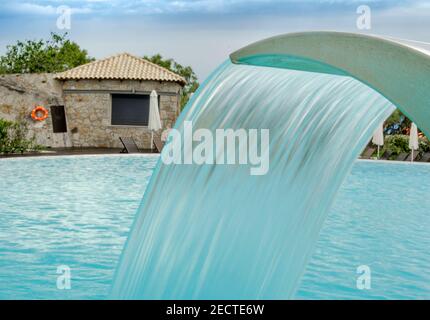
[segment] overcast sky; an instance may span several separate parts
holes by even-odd
[[[332,30],[369,33],[430,42],[430,1],[418,0],[276,0],[181,0],[174,1],[136,0],[121,1],[117,0],[17,0],[0,0],[0,53],[5,53],[6,45],[13,43],[17,40],[47,38],[50,32],[64,32],[57,28],[57,8],[62,5],[70,7],[72,12],[71,29],[67,31],[72,39],[77,42],[94,57],[101,58],[120,52],[129,52],[139,56],[160,53],[167,57],[171,57],[184,64],[193,66],[201,81],[233,51],[252,42],[274,35],[296,31],[319,30]],[[372,28],[368,31],[358,30],[356,26],[357,8],[361,5],[368,5],[372,11]]]

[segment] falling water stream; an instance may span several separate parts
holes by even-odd
[[[118,267],[112,293],[112,298],[151,299],[287,299],[293,297],[329,209],[341,184],[377,126],[394,110],[394,106],[381,95],[357,80],[344,75],[245,65],[234,65],[228,60],[216,70],[193,97],[177,123],[176,128],[183,132],[184,121],[192,121],[194,129],[207,128],[213,132],[217,129],[270,129],[270,168],[266,175],[250,175],[249,165],[238,165],[158,164],[137,214]]]

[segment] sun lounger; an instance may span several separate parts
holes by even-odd
[[[161,153],[162,149],[164,146],[164,144],[159,136],[154,136],[153,140],[155,148],[158,153]]]
[[[430,153],[425,153],[421,158],[419,161],[422,162],[429,162],[430,158]]]
[[[388,151],[385,151],[383,155],[381,157],[382,160],[389,160],[389,159],[392,154],[392,152],[387,150]]]
[[[132,137],[128,137],[124,138],[121,137],[119,138],[124,147],[121,153],[138,153],[140,152],[133,138]]]
[[[410,160],[417,161],[419,157],[420,156],[419,151],[414,151],[413,155],[413,159],[411,159],[412,157],[412,152],[410,153],[406,159],[406,161],[412,161]]]
[[[402,153],[398,155],[396,159],[396,161],[405,161],[405,160],[408,156],[408,154],[406,153]]]
[[[361,157],[363,159],[370,159],[371,155],[372,156],[376,149],[371,147],[370,147],[366,149],[363,153]]]

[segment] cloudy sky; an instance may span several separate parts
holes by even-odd
[[[77,42],[94,57],[101,58],[120,52],[128,52],[138,55],[160,53],[167,57],[172,57],[184,64],[191,65],[202,80],[233,51],[249,43],[274,35],[296,31],[319,30],[332,30],[370,33],[427,42],[430,42],[430,1],[426,0],[174,0],[130,0],[126,1],[114,0],[0,0],[0,54],[5,52],[6,46],[18,40],[46,38],[50,32],[64,32],[57,28],[58,7],[65,5],[72,9],[71,30],[66,30],[72,39]],[[372,29],[364,31],[357,29],[356,22],[358,16],[357,9],[360,5],[367,5],[371,8],[372,18]]]

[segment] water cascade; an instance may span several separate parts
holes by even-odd
[[[166,165],[160,161],[138,211],[118,268],[111,298],[152,299],[284,299],[293,298],[328,211],[341,184],[351,168],[354,160],[367,143],[376,127],[394,110],[394,106],[380,94],[358,81],[341,73],[306,71],[306,65],[298,70],[233,64],[228,60],[216,70],[193,97],[175,126],[182,133],[185,121],[192,121],[194,130],[204,127],[214,133],[216,129],[270,129],[270,167],[266,175],[250,175],[250,165],[178,164]]]

